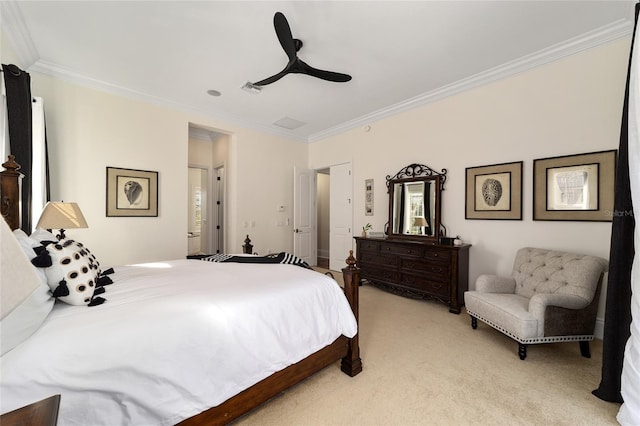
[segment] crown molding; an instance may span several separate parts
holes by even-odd
[[[629,19],[622,19],[590,32],[517,59],[466,78],[376,111],[314,134],[309,137],[310,144],[345,132],[398,114],[405,111],[429,104],[450,96],[482,86],[584,51],[596,47],[606,44],[626,36],[631,36],[633,32],[633,21]]]
[[[20,66],[27,69],[39,59],[39,54],[31,37],[19,7],[15,1],[0,1],[0,21],[4,34],[10,39],[11,43],[15,50],[18,57],[21,62]]]
[[[308,142],[307,138],[293,135],[284,129],[280,132],[277,128],[248,121],[242,117],[226,113],[195,107],[144,93],[86,76],[55,64],[48,61],[39,60],[27,69],[29,71],[51,76],[75,84],[113,94],[173,109],[187,113],[209,117],[245,128],[271,134],[299,142]]]

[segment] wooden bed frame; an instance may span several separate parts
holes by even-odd
[[[322,369],[341,360],[341,371],[353,377],[362,371],[362,364],[360,356],[358,334],[352,338],[341,336],[331,344],[295,364],[275,373],[219,405],[187,419],[178,424],[185,426],[206,425],[223,425],[243,415],[280,393]],[[15,157],[10,155],[8,161],[1,165],[6,169],[0,173],[0,212],[12,230],[20,227],[19,184],[22,174],[17,171],[21,168],[15,161]],[[346,261],[347,265],[342,271],[344,280],[344,290],[357,322],[359,311],[359,296],[358,292],[359,272],[351,250]],[[64,397],[60,403],[64,405]]]

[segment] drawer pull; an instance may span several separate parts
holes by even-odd
[[[437,257],[440,255],[438,253],[433,253],[435,254],[432,256]]]

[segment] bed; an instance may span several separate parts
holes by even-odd
[[[115,267],[103,297],[107,302],[94,306],[73,306],[56,301],[41,325],[26,339],[1,356],[0,412],[4,413],[60,393],[59,425],[109,424],[198,425],[226,424],[323,368],[340,361],[342,371],[353,377],[362,370],[357,333],[358,299],[358,271],[351,255],[343,272],[344,290],[328,276],[299,266],[282,264],[219,263],[188,259]],[[0,176],[3,215],[10,230],[18,227],[17,199],[18,165],[9,160]],[[2,246],[5,251],[14,241],[5,234]]]

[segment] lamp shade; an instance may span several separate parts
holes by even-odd
[[[45,207],[36,226],[37,228],[50,229],[63,229],[84,228],[88,228],[87,223],[77,203],[59,202],[48,202]]]
[[[420,216],[418,216],[414,218],[413,226],[427,226],[427,222],[425,218]]]

